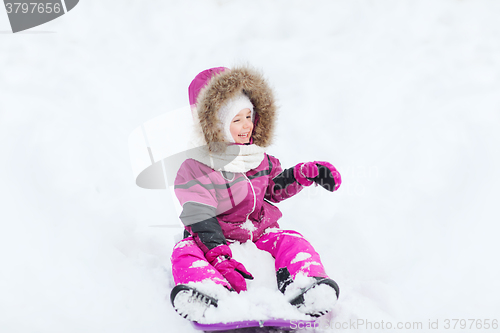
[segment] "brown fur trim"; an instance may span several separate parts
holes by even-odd
[[[240,92],[244,92],[250,99],[254,106],[254,110],[258,123],[254,124],[254,128],[252,137],[254,144],[263,147],[267,147],[271,144],[274,133],[276,113],[276,107],[272,90],[264,79],[262,74],[255,70],[247,67],[238,67],[220,73],[211,79],[206,87],[201,90],[198,96],[197,103],[197,107],[199,120],[203,133],[211,151],[220,153],[225,151],[226,144],[221,144],[224,140],[224,133],[221,122],[218,115],[218,111],[227,100],[232,98]]]

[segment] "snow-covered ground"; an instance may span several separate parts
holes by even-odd
[[[421,322],[424,329],[437,321],[441,331],[454,319],[500,320],[499,212],[500,162],[500,2],[492,0],[282,1],[109,1],[82,0],[71,12],[51,22],[23,33],[11,34],[6,13],[0,9],[0,221],[0,331],[9,333],[108,332],[192,332],[190,325],[174,312],[169,302],[169,255],[180,227],[168,227],[176,213],[168,191],[140,189],[134,185],[127,147],[129,134],[143,122],[187,104],[187,85],[198,72],[209,67],[248,63],[262,70],[275,90],[280,106],[277,137],[269,152],[279,158],[284,166],[311,160],[328,160],[339,168],[344,180],[340,190],[333,194],[314,187],[279,205],[284,214],[280,226],[304,233],[321,255],[328,272],[341,286],[341,298],[329,319],[333,323],[325,332],[342,323],[346,331],[363,331],[367,326],[347,327],[350,322],[379,324]],[[467,322],[466,328],[455,331],[490,331]]]

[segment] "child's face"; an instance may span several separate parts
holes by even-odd
[[[232,120],[230,126],[230,132],[232,136],[235,143],[249,143],[253,128],[252,113],[250,109],[246,108],[238,113]]]

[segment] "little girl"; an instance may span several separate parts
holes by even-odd
[[[305,187],[316,183],[331,191],[337,190],[341,183],[340,173],[328,162],[308,162],[283,170],[278,159],[264,152],[271,142],[275,126],[276,107],[271,89],[261,75],[252,69],[243,67],[231,69],[220,67],[206,70],[198,74],[191,83],[188,90],[197,132],[204,142],[203,153],[185,160],[178,171],[174,189],[182,207],[180,218],[185,226],[184,239],[175,245],[172,256],[172,270],[176,286],[171,291],[171,301],[176,311],[187,319],[198,321],[203,313],[199,308],[217,307],[217,292],[207,292],[196,286],[208,281],[218,288],[224,287],[238,293],[246,290],[246,279],[253,279],[252,274],[240,263],[233,258],[228,243],[253,241],[259,250],[267,251],[274,257],[278,289],[283,293],[298,279],[307,279],[307,285],[289,300],[302,312],[314,316],[322,315],[332,309],[339,295],[339,289],[336,283],[327,276],[318,254],[307,240],[298,232],[280,229],[278,222],[282,215],[274,204],[295,195]],[[322,302],[314,302],[321,297]]]

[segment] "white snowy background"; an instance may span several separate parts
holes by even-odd
[[[6,11],[0,11],[0,331],[8,333],[105,332],[192,332],[190,325],[174,312],[169,302],[169,255],[179,228],[151,226],[171,224],[176,212],[167,191],[144,190],[135,186],[128,154],[128,135],[143,122],[188,104],[187,87],[197,73],[209,67],[249,64],[261,69],[275,90],[280,107],[276,140],[269,152],[279,158],[285,167],[304,161],[327,160],[338,167],[344,179],[340,190],[333,194],[314,187],[279,205],[284,214],[280,226],[302,232],[321,254],[328,272],[341,286],[341,298],[330,318],[339,323],[360,319],[376,322],[424,322],[439,320],[441,330],[446,319],[500,319],[499,215],[500,159],[500,2],[492,0],[282,1],[108,1],[82,0],[70,13],[24,33],[11,34]]]

